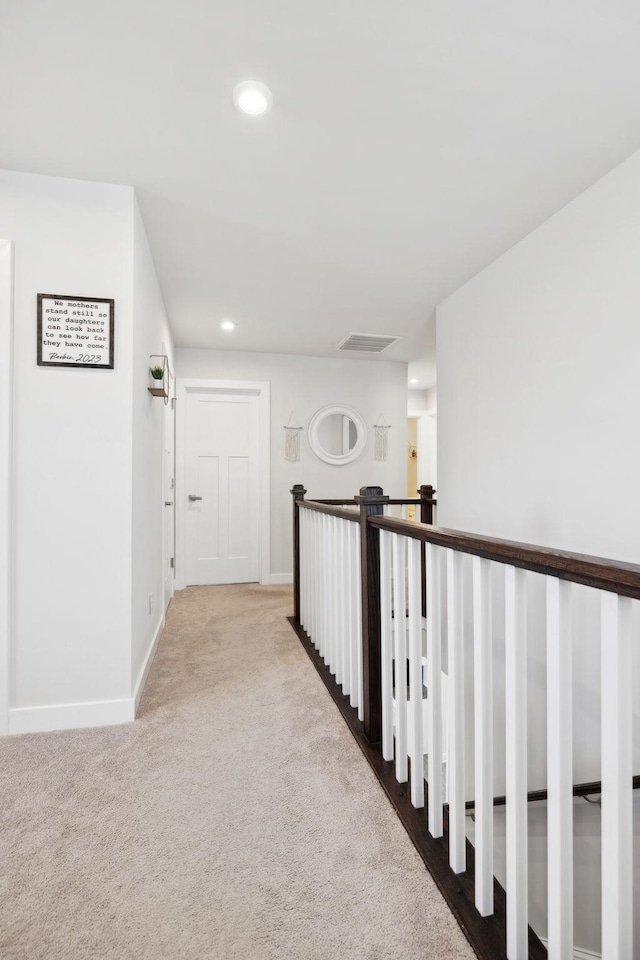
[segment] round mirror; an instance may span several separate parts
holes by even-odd
[[[309,426],[309,441],[311,448],[317,457],[327,463],[338,465],[349,463],[356,459],[362,452],[366,443],[366,427],[359,414],[347,407],[331,405],[321,409],[313,417]]]

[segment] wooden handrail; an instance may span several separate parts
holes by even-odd
[[[316,512],[358,523],[360,522],[360,511],[355,509],[351,510],[338,506],[334,506],[325,502],[320,501],[300,500],[298,505]]]
[[[354,498],[344,499],[328,499],[324,498],[313,501],[314,502],[323,504],[328,505],[350,505],[355,506],[356,502]]]
[[[298,505],[305,507],[318,512],[355,522],[359,520],[359,509],[355,509],[359,507],[358,503],[354,500],[306,500],[302,499],[297,501]],[[390,499],[384,502],[391,505],[403,505],[405,504],[418,506],[422,503],[427,503],[436,504],[436,499],[423,500],[419,499],[407,500],[396,500]],[[347,508],[352,505],[354,509],[349,509]]]
[[[502,563],[635,599],[640,599],[640,565],[616,561],[609,559],[549,549],[529,544],[480,536],[464,532],[431,526],[384,516],[370,517],[368,522],[379,528],[411,538]]]
[[[423,499],[419,498],[390,499],[386,502],[391,505],[419,505],[423,503],[437,504],[437,498],[431,498]],[[314,500],[314,502],[329,505],[356,505],[356,500],[352,498],[350,499],[323,499]]]

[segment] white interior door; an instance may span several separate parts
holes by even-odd
[[[203,391],[186,394],[185,489],[182,494],[186,500],[186,585],[258,582],[260,569],[259,496],[258,396],[242,394],[222,394]]]

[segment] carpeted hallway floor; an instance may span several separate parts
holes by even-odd
[[[235,586],[189,588],[175,596],[145,692],[138,721],[125,726],[5,738],[0,743],[0,957],[4,960],[336,960],[473,958],[473,953],[435,887],[288,623],[290,587]]]

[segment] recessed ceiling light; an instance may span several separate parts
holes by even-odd
[[[418,378],[412,378],[408,380],[410,384],[416,384],[420,382]]]
[[[252,116],[256,116],[262,114],[268,110],[272,103],[272,94],[268,87],[264,84],[258,81],[249,80],[241,82],[234,88],[233,95],[233,101],[237,109]]]
[[[225,319],[220,322],[220,326],[223,331],[230,332],[236,329],[236,323],[229,319]]]

